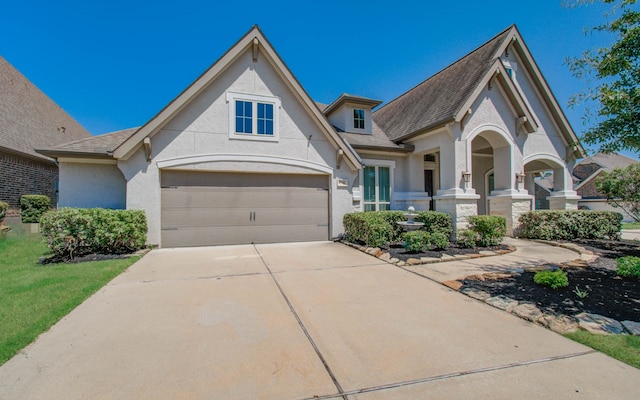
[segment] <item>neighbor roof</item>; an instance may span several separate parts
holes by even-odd
[[[4,58],[0,57],[0,149],[24,155],[41,160],[51,161],[49,158],[37,153],[36,148],[52,147],[67,142],[84,138],[91,137],[90,133],[11,65]]]
[[[391,140],[399,140],[415,132],[439,125],[453,120],[456,115],[494,64],[497,52],[513,27],[510,27],[467,55],[382,107],[373,113],[373,118],[383,131],[388,135]]]
[[[612,170],[616,168],[624,168],[632,164],[638,163],[639,161],[633,159],[619,154],[613,153],[605,154],[607,153],[598,153],[593,156],[587,157],[579,161],[576,165],[588,164],[593,163],[600,165],[603,169],[608,170]]]
[[[37,150],[39,153],[53,157],[76,156],[105,158],[103,157],[111,158],[111,155],[116,148],[135,133],[140,127],[136,127],[99,135],[66,143],[50,148],[41,150]]]

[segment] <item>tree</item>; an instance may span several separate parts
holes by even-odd
[[[616,208],[620,208],[629,214],[636,222],[640,222],[640,163],[630,165],[625,168],[617,168],[610,172],[603,172],[600,177],[596,180],[596,190],[607,197],[607,202]]]
[[[599,145],[600,151],[609,152],[624,150],[640,151],[640,12],[636,6],[636,0],[599,0],[604,3],[613,5],[612,12],[608,15],[618,17],[590,29],[595,32],[609,34],[615,36],[615,42],[608,47],[586,50],[581,57],[567,58],[566,62],[574,76],[586,81],[586,89],[570,99],[570,106],[585,104],[585,122],[590,126],[583,135],[582,140],[589,145]],[[596,0],[576,0],[579,5],[592,3]]]

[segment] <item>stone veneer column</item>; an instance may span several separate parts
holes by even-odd
[[[571,190],[572,191],[565,191],[551,192],[551,196],[545,197],[549,202],[549,209],[568,210],[577,210],[578,208],[577,201],[582,198],[576,192]]]
[[[456,230],[468,228],[468,217],[477,215],[477,201],[480,197],[479,195],[467,194],[459,194],[455,195],[445,195],[433,196],[433,200],[435,201],[435,211],[442,212],[449,214],[452,218],[452,222],[454,231],[453,234],[455,238]]]
[[[490,215],[502,216],[506,218],[507,232],[507,236],[513,236],[520,224],[519,221],[519,217],[523,214],[533,209],[532,206],[533,196],[522,194],[516,194],[512,195],[501,195],[489,196],[489,207]]]

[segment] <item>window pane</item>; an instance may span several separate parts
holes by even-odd
[[[376,202],[375,195],[376,178],[375,173],[375,167],[365,167],[364,172],[364,202]]]
[[[266,104],[266,118],[272,120],[273,118],[273,105],[271,104]]]
[[[375,208],[375,204],[365,204],[364,207],[364,211],[376,211]]]
[[[269,135],[273,135],[273,121],[269,120],[267,120],[266,123],[265,133]]]
[[[273,105],[265,103],[258,103],[258,134],[273,135]]]
[[[379,179],[379,202],[390,202],[390,172],[388,167],[378,167]]]
[[[266,104],[258,103],[258,118],[264,118],[265,114],[264,109]]]
[[[379,210],[382,211],[387,211],[391,209],[389,203],[381,203],[379,206]]]
[[[252,103],[250,102],[244,102],[244,113],[245,117],[252,117]]]

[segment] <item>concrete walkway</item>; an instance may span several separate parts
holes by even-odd
[[[625,229],[621,231],[621,235],[622,239],[631,240],[640,240],[640,229]]]
[[[309,243],[154,250],[93,296],[0,369],[0,399],[365,399],[507,399],[520,398],[561,399],[637,399],[640,371],[547,330],[462,295],[439,284],[338,243]],[[518,254],[472,261],[473,269],[498,268],[500,263],[534,263],[536,257],[561,257],[558,249],[531,243]],[[449,271],[459,263],[446,263]]]

